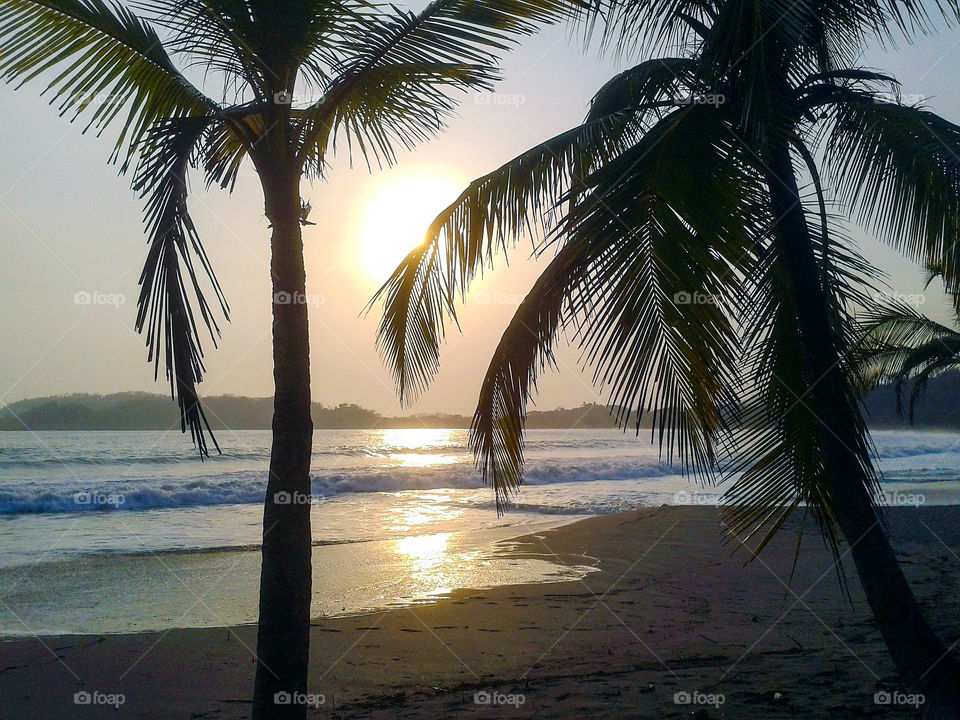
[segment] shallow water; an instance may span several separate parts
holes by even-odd
[[[268,431],[240,431],[219,435],[223,454],[201,462],[178,432],[86,432],[0,433],[0,634],[113,631],[249,622],[254,619],[262,502],[270,440]],[[725,488],[701,488],[661,461],[647,435],[640,438],[614,430],[534,430],[528,435],[526,484],[509,514],[497,517],[492,490],[483,486],[467,448],[466,430],[328,430],[316,432],[312,472],[316,614],[350,613],[428,598],[458,588],[581,577],[587,568],[568,568],[548,558],[509,558],[494,542],[579,517],[665,504],[715,504]],[[880,430],[874,434],[888,504],[960,504],[960,433]]]
[[[89,556],[22,567],[0,569],[0,636],[19,636],[157,631],[175,627],[220,627],[257,622],[260,558],[258,550],[211,551]],[[343,615],[433,601],[459,588],[483,588],[509,584],[564,581],[580,578],[594,569],[585,562],[558,563],[555,558],[513,555],[507,538],[517,535],[514,528],[411,536],[398,539],[316,546],[313,552],[313,617]],[[528,530],[545,530],[557,523],[537,523]]]

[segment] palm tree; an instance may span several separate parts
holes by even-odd
[[[960,666],[923,617],[890,545],[875,498],[878,480],[858,397],[859,370],[849,356],[855,339],[850,305],[861,301],[875,273],[844,242],[840,215],[856,218],[906,253],[943,269],[949,287],[960,284],[960,255],[954,251],[960,215],[960,128],[930,112],[898,102],[894,78],[853,65],[866,40],[934,29],[934,20],[919,3],[891,0],[669,0],[658,2],[604,1],[605,41],[625,49],[680,48],[676,57],[656,57],[615,76],[594,96],[584,123],[528,151],[472,183],[430,226],[425,241],[404,260],[376,297],[385,303],[378,339],[405,402],[424,389],[438,368],[440,343],[471,280],[529,230],[538,252],[552,257],[509,323],[482,382],[470,440],[484,478],[495,486],[499,507],[522,482],[525,408],[541,371],[554,364],[554,345],[562,331],[575,343],[623,425],[649,412],[665,457],[707,482],[736,471],[739,475],[724,497],[727,529],[754,552],[760,550],[796,508],[805,507],[840,560],[840,543],[845,537],[864,591],[904,683],[925,693],[933,717],[960,717]],[[829,196],[820,176],[826,170],[837,195]],[[954,20],[958,9],[951,1],[943,16]]]
[[[562,0],[435,0],[418,14],[369,0],[141,0],[128,6],[106,0],[0,0],[0,78],[21,83],[46,80],[45,93],[74,119],[85,117],[89,128],[118,130],[112,156],[124,171],[133,166],[133,187],[145,201],[149,248],[140,283],[136,329],[144,333],[156,373],[161,361],[180,409],[181,430],[190,432],[201,454],[207,454],[209,429],[195,389],[204,373],[200,332],[204,326],[215,344],[219,331],[215,306],[226,316],[228,309],[188,211],[187,169],[201,169],[207,184],[232,189],[242,162],[249,158],[259,175],[270,225],[275,398],[272,448],[264,511],[257,664],[253,716],[259,718],[305,717],[305,705],[273,703],[276,693],[306,693],[311,591],[310,468],[312,435],[308,329],[301,225],[307,222],[299,193],[301,177],[324,178],[338,139],[370,163],[392,162],[396,145],[407,148],[435,133],[456,105],[452,92],[489,87],[497,75],[498,54],[519,37],[567,13],[573,4]],[[193,70],[209,81],[197,87],[186,78]],[[316,99],[300,103],[300,94]]]
[[[893,384],[896,392],[898,414],[903,414],[906,405],[910,422],[913,422],[915,408],[931,378],[960,366],[960,331],[926,317],[905,301],[895,297],[870,307],[861,324],[862,338],[857,349],[862,367],[862,395],[883,384]],[[904,402],[905,390],[910,387],[909,402]],[[954,298],[954,310],[960,309],[960,303]]]

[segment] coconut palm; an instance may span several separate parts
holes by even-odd
[[[797,507],[813,518],[839,559],[843,539],[903,682],[924,692],[934,717],[960,715],[960,666],[926,622],[896,560],[875,503],[878,480],[856,390],[861,376],[850,356],[856,337],[849,306],[862,302],[875,273],[844,241],[843,217],[860,220],[899,249],[943,270],[948,287],[960,282],[955,240],[960,223],[960,128],[929,111],[900,103],[893,78],[854,64],[866,40],[934,29],[935,19],[919,3],[875,0],[664,0],[660,2],[604,1],[605,41],[624,49],[680,48],[675,57],[654,57],[614,77],[594,96],[584,123],[539,145],[475,181],[430,226],[425,241],[404,260],[377,295],[385,307],[377,339],[407,403],[426,387],[438,368],[440,343],[471,280],[527,231],[548,262],[504,332],[480,388],[470,439],[478,465],[503,504],[522,481],[524,413],[540,372],[554,364],[554,347],[562,332],[573,343],[624,425],[649,413],[666,459],[707,482],[737,472],[725,496],[727,529],[754,552],[760,550]],[[955,20],[957,7],[950,3],[943,16]]]
[[[858,348],[860,355],[863,395],[881,385],[893,383],[896,393],[898,413],[902,415],[908,407],[909,422],[913,422],[915,408],[931,379],[944,372],[960,368],[960,331],[923,315],[913,306],[899,298],[894,297],[885,302],[880,302],[870,307],[860,324],[863,335]],[[909,399],[905,402],[905,392],[910,389]],[[959,307],[955,297],[954,307]]]
[[[275,396],[272,449],[263,520],[263,545],[254,718],[305,717],[305,705],[273,703],[276,693],[306,693],[311,591],[310,464],[312,435],[308,327],[301,228],[309,211],[298,195],[301,177],[323,178],[339,141],[370,164],[393,161],[395,147],[409,147],[436,132],[455,106],[453,92],[488,87],[497,75],[497,54],[541,24],[565,14],[572,4],[559,0],[436,0],[417,13],[369,0],[143,0],[125,5],[105,0],[0,0],[0,76],[8,81],[44,83],[44,93],[65,113],[100,132],[110,128],[116,137],[112,155],[123,171],[133,167],[133,186],[145,202],[149,248],[140,283],[136,328],[143,333],[157,373],[162,363],[180,409],[181,429],[188,429],[201,453],[207,454],[209,429],[195,389],[203,375],[201,332],[217,342],[219,315],[229,311],[188,210],[187,170],[199,169],[207,184],[232,189],[242,163],[249,158],[259,176],[270,225]],[[198,86],[187,75],[204,78]]]

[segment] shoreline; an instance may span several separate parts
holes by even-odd
[[[880,707],[873,702],[874,692],[897,689],[892,666],[849,566],[853,607],[842,602],[829,556],[818,539],[808,533],[790,591],[782,584],[789,575],[798,523],[793,521],[757,561],[744,566],[745,556],[722,546],[716,509],[672,507],[593,517],[509,541],[515,557],[555,555],[568,561],[597,562],[600,569],[579,580],[460,590],[430,603],[358,615],[318,618],[312,622],[310,689],[315,702],[309,717],[369,718],[490,717],[612,717],[633,717],[682,718],[698,707],[682,700],[723,696],[723,702],[706,708],[712,718],[798,718],[911,717],[912,708]],[[253,672],[254,626],[0,641],[0,676],[3,682],[4,719],[95,718],[247,717]],[[890,510],[890,527],[903,567],[937,631],[950,643],[960,635],[960,603],[955,592],[960,544],[960,507]],[[124,695],[124,703],[114,709],[72,703],[74,692]],[[514,703],[498,707],[474,702],[486,699]]]
[[[86,554],[0,568],[0,640],[27,638],[39,634],[48,639],[239,626],[256,623],[261,554],[258,546]],[[559,517],[499,526],[448,532],[429,532],[383,539],[314,542],[313,620],[364,614],[431,602],[461,588],[484,589],[513,584],[565,581],[591,572],[593,568],[564,566],[541,556],[520,558],[506,550],[519,537],[576,522],[577,517]],[[202,595],[203,603],[192,602]]]

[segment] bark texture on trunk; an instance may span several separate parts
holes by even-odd
[[[787,141],[771,140],[766,159],[773,214],[778,220],[774,229],[774,241],[796,304],[797,323],[804,350],[803,358],[809,377],[815,379],[809,394],[809,404],[822,423],[820,441],[832,479],[838,525],[850,546],[857,574],[893,660],[908,689],[925,694],[927,718],[960,718],[960,665],[926,621],[900,567],[880,517],[863,482],[863,471],[850,449],[856,447],[854,435],[859,408],[841,400],[847,394],[838,342],[829,329],[829,305],[821,284],[817,258],[802,206]]]
[[[300,222],[299,174],[285,171],[262,172],[267,216],[272,225],[271,256],[275,398],[272,426],[272,448],[263,519],[263,534],[256,672],[253,706],[253,720],[300,720],[306,717],[307,681],[312,573],[310,511],[311,491],[309,474],[312,438],[308,319],[302,237]]]

